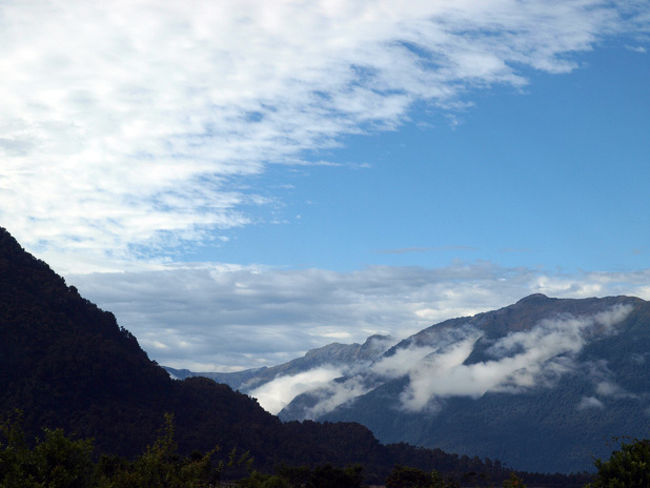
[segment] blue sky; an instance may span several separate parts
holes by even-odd
[[[287,167],[272,167],[255,182],[283,204],[278,208],[263,208],[259,217],[266,223],[233,231],[229,242],[195,255],[205,259],[349,270],[373,264],[442,266],[453,260],[487,260],[509,266],[537,266],[574,271],[581,269],[624,271],[646,266],[650,257],[650,212],[650,192],[646,191],[650,177],[650,60],[647,53],[633,51],[614,41],[593,52],[574,57],[580,67],[568,74],[556,75],[529,73],[529,85],[521,89],[505,87],[474,91],[466,97],[475,104],[459,113],[441,114],[425,106],[408,111],[411,120],[393,131],[344,137],[339,148],[315,152],[308,160],[338,163],[341,167],[325,166],[287,171]]]
[[[84,2],[3,2],[0,7],[0,221],[20,242],[134,332],[149,355],[163,364],[207,370],[235,369],[279,362],[331,341],[352,342],[377,332],[403,336],[439,320],[507,305],[532,292],[572,297],[630,294],[650,299],[650,158],[650,8],[645,1],[409,1],[398,8],[391,1],[163,2],[141,1],[91,5]]]

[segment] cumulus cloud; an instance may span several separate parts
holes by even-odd
[[[422,101],[447,111],[462,104],[466,89],[501,84],[519,87],[526,83],[525,68],[560,74],[576,67],[571,53],[590,49],[608,34],[645,31],[650,22],[644,5],[596,0],[455,2],[413,0],[401,5],[388,0],[349,2],[190,1],[181,3],[143,0],[100,2],[38,1],[30,2],[7,1],[0,3],[0,120],[2,165],[0,169],[0,220],[24,243],[63,271],[120,270],[132,262],[162,257],[170,246],[214,238],[214,230],[247,225],[256,219],[244,209],[272,203],[274,196],[248,188],[245,179],[263,172],[269,163],[303,164],[305,151],[334,146],[342,135],[393,128],[406,119],[412,103]]]

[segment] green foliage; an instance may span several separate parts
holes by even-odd
[[[167,414],[164,426],[157,439],[143,454],[132,462],[118,457],[103,455],[97,463],[93,459],[93,445],[91,440],[74,440],[66,437],[61,429],[51,430],[45,429],[43,439],[36,439],[33,448],[28,445],[19,420],[6,421],[0,428],[3,440],[0,444],[0,488],[201,488],[217,485],[224,467],[247,461],[247,456],[231,452],[228,462],[221,461],[213,463],[212,458],[218,451],[217,447],[204,454],[196,453],[186,458],[179,456],[174,438],[174,428],[172,416]]]
[[[4,442],[0,442],[0,488],[82,488],[93,486],[94,478],[94,466],[92,460],[93,445],[91,440],[73,440],[66,437],[61,429],[52,430],[44,429],[44,439],[37,439],[34,449],[29,447],[18,420],[14,420],[3,423],[0,428]]]
[[[247,478],[238,483],[239,488],[290,488],[290,486],[286,479],[280,476],[276,475],[263,474],[256,471]]]
[[[237,485],[243,488],[361,488],[364,473],[360,464],[341,468],[330,464],[294,467],[278,466],[273,475],[255,472],[243,479],[242,472],[250,473],[252,458],[246,453],[241,453],[234,449],[221,459],[217,459],[218,446],[205,453],[197,451],[186,457],[179,455],[174,435],[174,420],[168,414],[156,440],[139,456],[132,460],[112,455],[93,456],[93,441],[66,437],[61,429],[43,429],[43,436],[30,441],[22,430],[21,416],[17,413],[8,421],[0,424],[0,488],[211,488],[219,486],[223,473],[231,479],[241,478]],[[386,480],[386,488],[459,488],[459,483],[434,471],[427,472],[414,467],[396,466]],[[647,470],[648,441],[639,441],[637,445],[623,446],[624,462],[617,462],[617,471],[633,472],[630,466],[642,473]],[[625,477],[621,484],[595,484],[590,488],[646,487],[647,478],[642,478],[635,484]],[[520,479],[513,474],[502,484],[506,488],[525,488]],[[599,463],[604,473],[612,463]],[[479,478],[475,472],[467,472],[468,478]],[[486,479],[478,483],[485,487]],[[554,482],[551,486],[564,486]],[[612,456],[618,461],[620,456]]]
[[[503,488],[525,488],[526,486],[523,482],[515,473],[511,473],[509,479],[504,480],[503,484]]]
[[[0,425],[0,432],[4,438],[4,442],[0,442],[0,488],[7,488],[34,487],[38,486],[35,477],[36,475],[33,456],[25,440],[24,434],[16,421],[12,422],[8,421]]]
[[[613,452],[609,460],[605,461],[598,459],[594,462],[598,471],[595,480],[586,487],[589,488],[646,488],[650,487],[650,439],[644,439],[642,440],[635,440],[629,443],[622,443],[619,449]]]
[[[153,445],[147,447],[146,451],[133,462],[124,464],[115,464],[115,459],[111,462],[105,458],[103,469],[103,486],[113,488],[200,488],[218,484],[224,465],[224,461],[213,463],[211,459],[219,450],[218,446],[204,454],[196,452],[186,458],[179,456],[174,436],[174,425],[172,416],[168,413],[165,417],[165,423]]]
[[[91,440],[73,440],[66,437],[61,429],[51,430],[45,429],[45,438],[37,443],[36,447],[32,450],[38,480],[42,481],[48,488],[83,488],[92,485],[94,477],[94,467],[92,461],[93,445]]]
[[[424,471],[416,468],[397,465],[392,471],[386,481],[386,488],[451,488],[457,486],[456,482],[452,480],[444,480],[438,471],[434,470],[430,473]]]
[[[328,464],[311,468],[306,466],[296,467],[279,466],[275,475],[262,474],[256,471],[249,477],[240,481],[238,485],[243,488],[360,488],[363,479],[361,466],[355,465],[344,468],[338,468]]]

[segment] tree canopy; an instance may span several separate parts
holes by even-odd
[[[588,488],[646,488],[650,487],[650,439],[644,439],[642,440],[634,440],[627,443],[623,442],[618,450],[614,451],[609,459],[605,461],[598,459],[595,462],[597,470],[596,479],[588,485]]]

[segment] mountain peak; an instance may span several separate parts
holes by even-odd
[[[26,252],[12,235],[4,228],[0,226],[0,256],[6,258],[12,257],[12,259],[18,256],[23,256],[23,257],[27,254]]]
[[[515,303],[519,304],[540,303],[554,299],[550,298],[544,294],[540,293],[536,293],[527,296],[521,299],[517,302]]]

